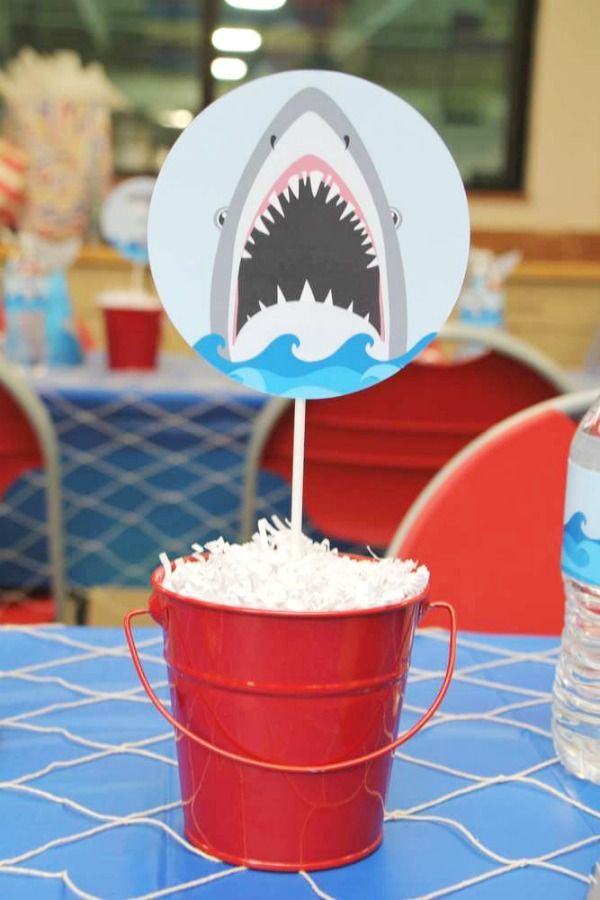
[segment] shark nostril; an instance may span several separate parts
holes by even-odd
[[[347,134],[343,136],[344,146],[345,144],[345,149],[348,149],[350,142],[350,138]]]
[[[274,149],[277,139],[276,135],[272,134],[270,138],[270,144],[272,149]]]

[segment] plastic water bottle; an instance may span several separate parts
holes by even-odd
[[[562,568],[566,602],[564,627],[553,692],[553,737],[556,750],[565,767],[577,776],[600,783],[600,398],[584,416],[572,442],[569,457],[562,555]]]

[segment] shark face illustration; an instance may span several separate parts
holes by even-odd
[[[211,288],[211,331],[225,338],[224,354],[233,362],[251,359],[282,334],[297,337],[296,357],[309,361],[326,359],[354,335],[367,334],[371,343],[369,353],[376,360],[390,360],[407,352],[407,322],[405,285],[397,228],[401,215],[391,208],[374,165],[358,133],[339,106],[322,90],[308,87],[300,91],[285,104],[261,137],[241,176],[228,208],[216,212],[216,224],[222,228],[214,265]]]

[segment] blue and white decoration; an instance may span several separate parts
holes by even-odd
[[[156,179],[148,176],[140,176],[121,181],[108,195],[101,210],[100,225],[103,237],[124,257],[131,262],[138,265],[146,265],[148,261],[147,232],[149,206]]]
[[[569,459],[562,552],[562,569],[565,574],[583,583],[600,586],[600,472],[585,468]]]
[[[160,173],[152,199],[149,220],[149,248],[152,273],[166,311],[186,341],[216,367],[234,379],[263,392],[297,398],[331,397],[367,388],[399,371],[433,339],[449,314],[462,286],[468,254],[469,226],[465,192],[455,164],[439,136],[418,113],[398,97],[366,81],[334,72],[289,72],[257,80],[227,94],[197,117],[174,145]]]

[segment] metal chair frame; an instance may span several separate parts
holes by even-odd
[[[520,339],[498,330],[467,325],[452,322],[446,325],[439,334],[440,339],[454,343],[469,342],[476,343],[486,350],[493,350],[522,362],[543,376],[563,394],[573,390],[573,380],[547,356]],[[256,418],[245,461],[244,478],[242,497],[240,538],[242,542],[249,540],[255,527],[256,496],[260,464],[265,447],[272,432],[281,418],[293,403],[293,400],[277,397],[268,402]]]
[[[461,467],[484,448],[515,427],[549,410],[560,411],[570,416],[581,416],[598,396],[600,388],[586,390],[555,397],[521,411],[501,421],[476,438],[454,456],[432,479],[422,491],[402,518],[386,552],[386,557],[396,557],[415,523],[432,498]]]

